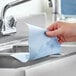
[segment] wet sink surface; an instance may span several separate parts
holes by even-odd
[[[1,69],[0,73],[1,75],[6,76],[6,74],[4,74],[5,70],[5,69],[9,69],[6,71],[10,72],[10,69],[14,69],[15,72],[15,70],[19,71],[21,69],[25,71],[26,76],[52,76],[50,75],[55,76],[76,76],[76,45],[62,45],[62,50],[60,55],[53,55],[42,58],[37,60],[31,61],[29,61],[25,63],[23,63],[19,61],[14,58],[9,56],[11,53],[23,52],[27,52],[28,50],[28,46],[23,46],[17,45],[12,48],[16,51],[11,52],[9,51],[6,52],[4,50],[3,53],[0,53],[0,71]]]
[[[75,55],[76,55],[76,46],[71,47],[70,45],[68,46],[62,46],[62,51],[60,55],[53,55],[42,58],[37,60],[31,61],[29,61],[25,63],[23,63],[16,59],[10,56],[10,54],[20,52],[27,52],[28,50],[28,46],[15,46],[13,47],[15,51],[11,52],[13,53],[7,51],[7,53],[3,51],[4,52],[0,54],[0,68],[14,68],[25,67],[30,66],[36,64],[42,63],[47,61],[50,60],[52,62],[53,61],[67,57],[69,57]],[[19,49],[20,49],[20,50],[19,51]],[[22,50],[21,51],[21,49],[22,49]]]

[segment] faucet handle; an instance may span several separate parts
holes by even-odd
[[[3,23],[4,28],[3,26],[1,31],[2,35],[9,35],[15,33],[16,33],[16,24],[17,22],[15,18],[11,16],[9,17],[7,17],[4,21],[4,25]]]
[[[49,7],[53,7],[52,0],[48,0],[49,2]]]
[[[8,16],[7,22],[8,20],[8,24],[10,28],[16,27],[16,19],[14,17],[10,16],[9,18]]]

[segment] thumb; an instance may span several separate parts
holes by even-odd
[[[50,37],[57,36],[61,33],[60,32],[59,30],[55,30],[53,31],[48,31],[47,30],[46,35]]]

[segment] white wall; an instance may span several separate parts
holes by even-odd
[[[48,0],[41,0],[42,8],[42,12],[45,12],[47,16],[47,22],[48,20],[47,25],[50,25],[52,21],[52,8],[50,6],[49,8],[49,4]]]
[[[31,1],[18,5],[7,10],[9,11],[6,12],[6,16],[12,15],[16,17],[20,17],[25,16],[32,14],[36,14],[41,13],[41,8],[42,10],[41,5],[41,0],[31,0]],[[14,1],[16,0],[0,0],[0,15],[1,13],[2,8],[6,5],[6,4],[10,2]]]
[[[47,17],[48,21],[47,19],[48,22],[47,23],[48,26],[51,22],[51,13],[52,9],[50,7],[49,9],[48,0],[31,0],[31,1],[18,5],[7,10],[6,15],[7,16],[13,15],[14,17],[19,18],[19,17],[23,17],[33,14],[46,13]],[[1,14],[1,10],[5,5],[6,4],[10,2],[11,2],[16,0],[0,0],[0,16]]]

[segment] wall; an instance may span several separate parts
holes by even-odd
[[[14,17],[16,17],[16,18],[24,17],[32,14],[46,13],[47,19],[48,22],[47,23],[48,26],[51,23],[52,17],[51,17],[51,11],[53,10],[51,8],[50,9],[48,4],[48,0],[31,0],[31,1],[21,4],[14,7],[13,7],[7,10],[7,12],[6,12],[6,16],[10,16],[10,15],[13,15]],[[16,0],[2,0],[0,1],[0,14],[3,7],[8,3]],[[0,15],[1,15],[1,14]]]
[[[20,17],[25,16],[32,14],[36,14],[41,13],[41,0],[31,0],[31,1],[18,5],[7,10],[9,11],[6,12],[6,16],[12,15],[16,17]],[[8,3],[16,0],[1,0],[0,3],[0,13],[1,15],[1,11],[4,6]]]
[[[47,25],[50,25],[52,21],[52,9],[53,8],[49,7],[49,3],[48,0],[41,0],[42,8],[42,12],[45,12],[47,16]]]

